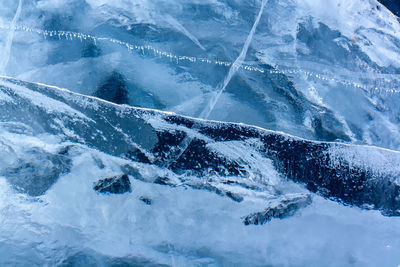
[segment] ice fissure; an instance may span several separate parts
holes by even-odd
[[[2,55],[0,59],[0,75],[5,75],[6,73],[6,68],[10,57],[12,44],[13,42],[15,31],[16,25],[20,16],[23,3],[23,0],[19,0],[16,12],[13,18],[9,27],[10,29],[8,35],[7,35],[4,48],[3,47],[1,56]]]
[[[199,118],[208,119],[210,115],[222,94],[225,90],[232,78],[238,70],[242,65],[247,54],[248,49],[252,40],[264,10],[266,4],[269,0],[263,0],[258,14],[248,36],[245,42],[238,58],[234,61],[229,69],[228,73],[223,82],[220,86],[220,89],[217,88],[217,91],[212,94],[210,99],[204,108],[199,115]],[[167,166],[169,166],[172,162],[177,161],[188,148],[192,141],[191,137],[186,137],[178,146],[180,151],[177,155],[176,158],[172,158],[169,162]]]

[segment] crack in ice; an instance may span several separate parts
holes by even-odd
[[[222,87],[214,94],[209,102],[203,111],[201,112],[199,117],[203,119],[208,119],[208,118],[213,110],[220,97],[225,90],[232,78],[243,64],[255,32],[263,13],[263,11],[268,0],[263,0],[258,14],[250,32],[245,42],[241,52],[236,60],[232,64],[227,75],[224,80]],[[193,140],[190,136],[186,136],[178,146],[180,151],[176,157],[172,157],[166,164],[168,168],[171,165],[172,161],[177,161],[183,154],[187,149]]]
[[[166,21],[167,22],[172,26],[182,33],[187,37],[200,48],[204,51],[206,50],[201,44],[197,38],[191,33],[180,23],[174,18],[172,16],[168,15],[164,17]]]
[[[12,43],[13,43],[14,36],[16,25],[21,13],[23,0],[19,0],[18,6],[15,14],[11,23],[8,36],[7,36],[4,49],[0,59],[0,75],[6,75],[5,70],[8,64],[11,52]]]
[[[209,117],[220,97],[230,82],[232,78],[243,64],[255,32],[263,13],[264,8],[268,0],[263,0],[261,5],[260,10],[251,30],[245,42],[241,52],[239,56],[230,67],[228,74],[225,78],[223,84],[222,88],[216,92],[217,93],[212,96],[211,100],[203,111],[201,112],[200,117],[206,119]]]

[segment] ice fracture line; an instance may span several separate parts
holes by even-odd
[[[268,0],[263,0],[257,17],[249,34],[239,56],[230,67],[228,74],[225,78],[222,86],[212,97],[209,103],[201,113],[200,118],[206,119],[209,117],[220,97],[225,90],[232,78],[241,67],[247,54],[247,52],[253,38],[255,32],[263,13],[264,8]]]
[[[238,57],[231,66],[229,70],[228,74],[225,78],[221,87],[212,97],[205,109],[201,112],[199,117],[203,119],[208,119],[208,118],[222,94],[231,80],[243,63],[257,27],[262,16],[264,8],[268,0],[263,0],[258,14],[251,30],[245,42],[241,52]],[[173,161],[177,161],[188,148],[193,138],[186,136],[178,146],[179,147],[179,151],[178,155],[177,155],[167,162],[168,168]]]
[[[10,56],[11,52],[12,43],[14,38],[15,28],[17,22],[20,16],[22,8],[22,4],[23,0],[19,0],[18,6],[15,14],[10,26],[10,29],[8,35],[6,39],[5,46],[1,55],[0,62],[0,75],[6,75],[5,70],[9,61]]]

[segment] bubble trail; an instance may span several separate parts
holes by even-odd
[[[232,67],[234,63],[229,61],[217,60],[201,57],[178,55],[168,52],[160,50],[150,45],[139,45],[133,44],[116,39],[107,37],[99,37],[83,33],[67,31],[49,31],[40,29],[36,29],[24,26],[16,26],[13,28],[10,26],[0,25],[0,30],[9,30],[13,29],[17,31],[32,33],[40,35],[45,38],[52,37],[57,37],[61,40],[64,39],[70,41],[74,40],[87,41],[91,41],[96,44],[102,42],[109,42],[124,47],[130,52],[135,51],[143,55],[149,55],[153,54],[155,57],[168,59],[172,62],[185,62],[215,65],[223,67]],[[344,79],[328,76],[310,71],[301,69],[293,69],[285,67],[280,67],[276,66],[272,69],[268,69],[242,63],[241,65],[235,65],[235,68],[250,72],[255,72],[263,74],[281,74],[289,76],[292,75],[302,75],[308,78],[312,78],[320,80],[324,82],[332,82],[346,86],[364,90],[368,92],[387,93],[400,93],[400,88],[387,88],[366,86],[352,80],[352,76],[347,75]],[[378,78],[383,79],[388,83],[394,81],[400,81],[400,78],[398,74],[385,74],[374,72],[368,72],[364,73],[358,72],[357,74],[360,79],[373,80]]]

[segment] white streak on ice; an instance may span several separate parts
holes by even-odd
[[[197,38],[186,29],[183,25],[179,23],[176,19],[169,15],[168,14],[165,18],[166,22],[167,22],[172,26],[189,38],[192,41],[199,47],[203,50],[205,51],[206,50],[201,44]]]
[[[7,66],[10,57],[12,44],[14,37],[16,23],[19,19],[22,8],[22,6],[23,0],[19,0],[19,3],[16,12],[12,21],[10,27],[9,33],[6,40],[5,47],[2,54],[1,53],[0,64],[0,75],[5,75],[5,69]]]
[[[228,74],[224,80],[223,87],[212,96],[211,100],[202,112],[201,112],[199,117],[203,119],[208,119],[208,118],[222,94],[231,80],[238,70],[242,65],[245,58],[247,54],[248,49],[252,40],[256,29],[263,13],[264,8],[268,0],[263,0],[261,5],[260,10],[251,30],[245,42],[241,52],[239,56],[232,65],[230,69]],[[170,167],[169,166],[173,161],[177,161],[188,148],[192,140],[191,136],[186,136],[178,146],[180,151],[177,156],[172,158],[167,162],[166,161],[166,166]]]
[[[227,159],[231,160],[233,162],[250,162],[249,166],[244,163],[243,168],[249,175],[248,179],[255,181],[259,181],[259,179],[263,179],[260,181],[265,184],[272,185],[277,185],[280,181],[280,176],[274,167],[273,163],[271,159],[266,158],[257,151],[254,147],[262,147],[263,145],[259,140],[255,139],[251,140],[248,140],[244,142],[240,141],[211,142],[207,146],[210,150],[223,155]]]
[[[397,162],[400,162],[400,151],[386,149],[369,146],[351,146],[335,145],[335,144],[330,147],[328,151],[330,158],[332,164],[339,166],[341,162],[345,161],[351,166],[352,166],[371,171],[377,175],[385,177],[391,176],[397,179],[398,182],[400,182],[400,177],[395,177],[400,171],[400,167]]]
[[[169,59],[171,61],[175,61],[177,64],[181,61],[196,63],[211,64],[223,67],[232,67],[234,63],[232,62],[220,60],[212,60],[207,58],[201,57],[177,55],[159,49],[148,45],[139,45],[133,44],[116,39],[107,37],[99,37],[88,34],[68,31],[50,31],[39,29],[35,29],[24,26],[15,26],[15,30],[38,34],[43,36],[44,38],[57,36],[60,40],[63,38],[70,41],[78,39],[82,41],[89,40],[93,41],[94,43],[101,42],[108,42],[125,47],[131,52],[136,51],[142,54],[146,52],[153,53],[156,57]],[[274,69],[268,69],[241,63],[241,65],[236,65],[236,68],[247,71],[270,74],[297,75],[305,76],[310,79],[318,79],[325,82],[329,82],[338,83],[347,86],[364,90],[368,92],[389,93],[400,93],[400,89],[396,88],[369,87],[354,81],[354,75],[360,76],[359,78],[371,80],[371,77],[384,79],[388,82],[397,81],[400,79],[398,74],[384,74],[375,72],[359,73],[349,73],[345,79],[325,75],[302,69],[297,69],[285,68],[274,66]],[[0,29],[5,30],[11,30],[9,26],[0,25]]]
[[[207,119],[213,110],[220,97],[235,74],[242,65],[247,54],[248,49],[250,45],[259,22],[263,13],[264,8],[268,0],[263,0],[261,5],[260,10],[251,30],[246,40],[241,52],[239,56],[231,66],[228,74],[225,78],[222,88],[218,90],[204,110],[200,113],[200,118],[204,118]]]

